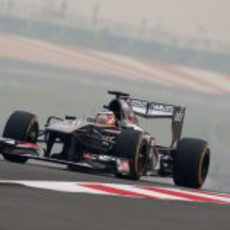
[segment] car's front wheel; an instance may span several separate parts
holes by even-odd
[[[37,141],[39,130],[39,126],[36,115],[33,114],[25,111],[15,111],[9,118],[5,126],[3,133],[3,137],[7,138],[11,138],[17,141],[36,143]],[[16,154],[10,154],[4,153],[3,155],[4,159],[5,159],[12,162],[20,163],[24,163],[28,160],[26,159],[28,158],[20,156]]]
[[[135,180],[137,180],[142,176],[145,174],[147,168],[149,163],[148,152],[148,142],[144,136],[145,135],[141,132],[136,130],[130,129],[126,129],[128,130],[123,130],[121,134],[118,137],[116,141],[115,148],[116,156],[119,156],[124,158],[128,160],[129,168],[129,174],[124,176],[122,173],[118,172],[116,173],[116,177],[121,178],[127,178]]]

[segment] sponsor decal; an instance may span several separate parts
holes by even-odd
[[[181,122],[183,120],[184,114],[183,110],[176,112],[174,117],[174,121],[177,122]]]
[[[149,110],[152,111],[156,111],[164,113],[171,114],[172,116],[173,112],[173,106],[160,104],[154,103],[150,103]]]
[[[174,108],[172,105],[168,105],[154,102],[150,102],[139,100],[131,100],[130,103],[134,112],[149,116],[169,116],[169,117],[173,115],[173,112]]]
[[[130,171],[129,162],[129,160],[120,158],[118,158],[117,161],[117,168],[118,172],[122,173],[127,175]]]
[[[37,144],[32,143],[28,142],[20,142],[15,146],[19,148],[31,149],[36,150],[40,149],[40,146]]]

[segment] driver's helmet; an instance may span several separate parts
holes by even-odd
[[[111,126],[115,126],[116,121],[115,120],[115,114],[111,111],[105,111],[97,113],[96,118],[96,123],[99,124],[107,125]]]

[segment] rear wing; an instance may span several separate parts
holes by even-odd
[[[148,118],[165,118],[170,119],[172,120],[171,125],[172,133],[172,137],[171,148],[176,148],[179,141],[181,137],[186,108],[182,106],[178,106],[167,104],[155,102],[151,102],[144,100],[134,99],[130,98],[129,101],[133,111],[135,114],[141,117]]]

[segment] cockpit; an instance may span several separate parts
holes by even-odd
[[[137,124],[138,122],[138,120],[131,107],[127,100],[121,99],[114,99],[109,103],[108,110],[113,112],[118,123],[121,122],[125,122],[123,121],[133,124]]]

